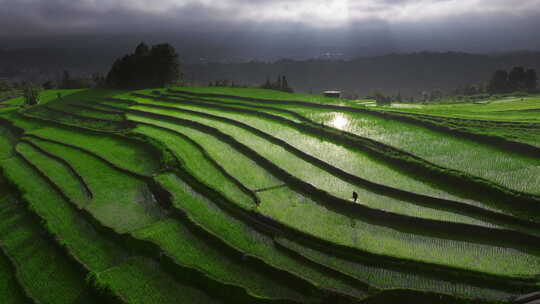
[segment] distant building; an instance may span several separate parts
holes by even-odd
[[[341,91],[324,91],[323,94],[326,97],[340,98],[341,96]]]

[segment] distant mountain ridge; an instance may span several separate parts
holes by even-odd
[[[405,96],[417,95],[424,90],[440,89],[445,90],[452,89],[460,86],[488,81],[495,69],[509,69],[515,66],[523,66],[540,70],[540,51],[517,51],[513,52],[486,54],[476,54],[453,52],[422,52],[363,57],[347,60],[324,60],[320,59],[300,60],[283,59],[273,62],[252,61],[243,63],[211,63],[197,64],[189,63],[183,65],[186,82],[206,86],[210,81],[229,80],[236,83],[254,86],[265,82],[267,77],[274,81],[279,75],[286,75],[291,87],[300,92],[318,92],[329,89],[339,89],[358,94],[365,95],[377,90],[390,94],[400,93]],[[59,48],[9,49],[0,49],[0,78],[6,77],[21,80],[43,81],[58,76],[63,69],[68,69],[75,75],[91,74],[97,72],[106,73],[117,53],[112,49],[93,50],[85,48],[63,50]],[[182,48],[178,48],[183,60]]]
[[[515,66],[523,66],[540,70],[540,52],[521,52],[516,52],[496,54],[474,54],[451,52],[442,53],[434,52],[424,52],[405,54],[393,54],[371,57],[360,57],[346,61],[308,60],[303,61],[283,60],[272,63],[255,62],[231,64],[214,64],[192,65],[186,66],[187,80],[202,83],[222,79],[228,79],[236,83],[252,85],[265,82],[266,77],[273,79],[280,75],[286,75],[291,86],[298,91],[314,93],[329,89],[339,89],[365,95],[377,90],[390,94],[415,95],[424,90],[442,89],[447,90],[466,85],[487,82],[496,69],[509,69]]]

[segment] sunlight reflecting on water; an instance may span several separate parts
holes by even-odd
[[[331,126],[338,129],[344,129],[347,125],[349,122],[348,118],[346,117],[342,114],[338,113],[339,114],[335,114],[334,118],[330,121],[330,126]]]

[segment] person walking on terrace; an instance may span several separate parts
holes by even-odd
[[[354,191],[353,190],[352,197],[353,199],[355,203],[356,203],[358,196],[358,194]]]

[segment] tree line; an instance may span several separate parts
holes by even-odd
[[[241,88],[246,88],[249,86],[245,85],[239,84],[234,81],[232,81],[227,79],[224,79],[220,80],[210,81],[208,84],[209,87],[222,87]]]
[[[451,97],[457,100],[479,100],[488,98],[492,95],[497,94],[510,94],[521,95],[529,93],[538,93],[538,77],[535,69],[531,68],[527,69],[521,66],[517,66],[512,68],[509,72],[501,69],[495,71],[489,81],[483,82],[476,84],[469,84],[445,91],[438,89],[427,91],[421,91],[420,98],[416,101],[426,102],[437,101],[445,97]],[[383,100],[383,104],[387,104],[396,100],[394,99],[388,100],[390,96],[386,96],[386,101],[383,97],[376,100]]]
[[[105,82],[108,87],[123,89],[139,89],[159,87],[164,87],[171,84],[174,84],[181,80],[180,61],[175,49],[168,43],[159,44],[149,47],[146,43],[142,42],[136,48],[134,53],[125,55],[115,61],[107,75]]]
[[[495,71],[489,83],[488,88],[489,93],[507,93],[519,91],[524,92],[535,92],[538,84],[538,79],[537,75],[536,70],[532,69],[526,69],[523,67],[518,66],[513,68],[508,72],[505,70],[499,70]]]
[[[106,77],[99,73],[95,73],[88,77],[72,77],[68,70],[63,71],[61,79],[56,81],[48,80],[40,86],[44,89],[75,89],[93,87],[105,87],[123,89],[140,89],[158,87],[163,87],[167,85],[176,83],[181,79],[180,64],[178,56],[175,49],[169,44],[165,43],[156,45],[149,47],[146,43],[142,42],[136,48],[134,53],[125,55],[114,62]],[[20,87],[25,87],[29,84],[23,83]]]
[[[276,90],[286,92],[293,93],[294,91],[289,85],[286,76],[278,75],[277,79],[275,82],[271,82],[269,78],[267,76],[266,81],[266,82],[260,86],[261,88],[266,89]]]
[[[277,80],[272,83],[268,77],[266,78],[266,82],[260,85],[256,86],[251,86],[256,87],[264,89],[276,90],[286,92],[292,93],[295,91],[289,85],[287,78],[283,75],[278,75]],[[221,80],[210,81],[208,84],[209,87],[221,87],[242,88],[246,88],[250,87],[250,86],[243,84],[243,85],[238,83],[233,80],[225,79]]]

